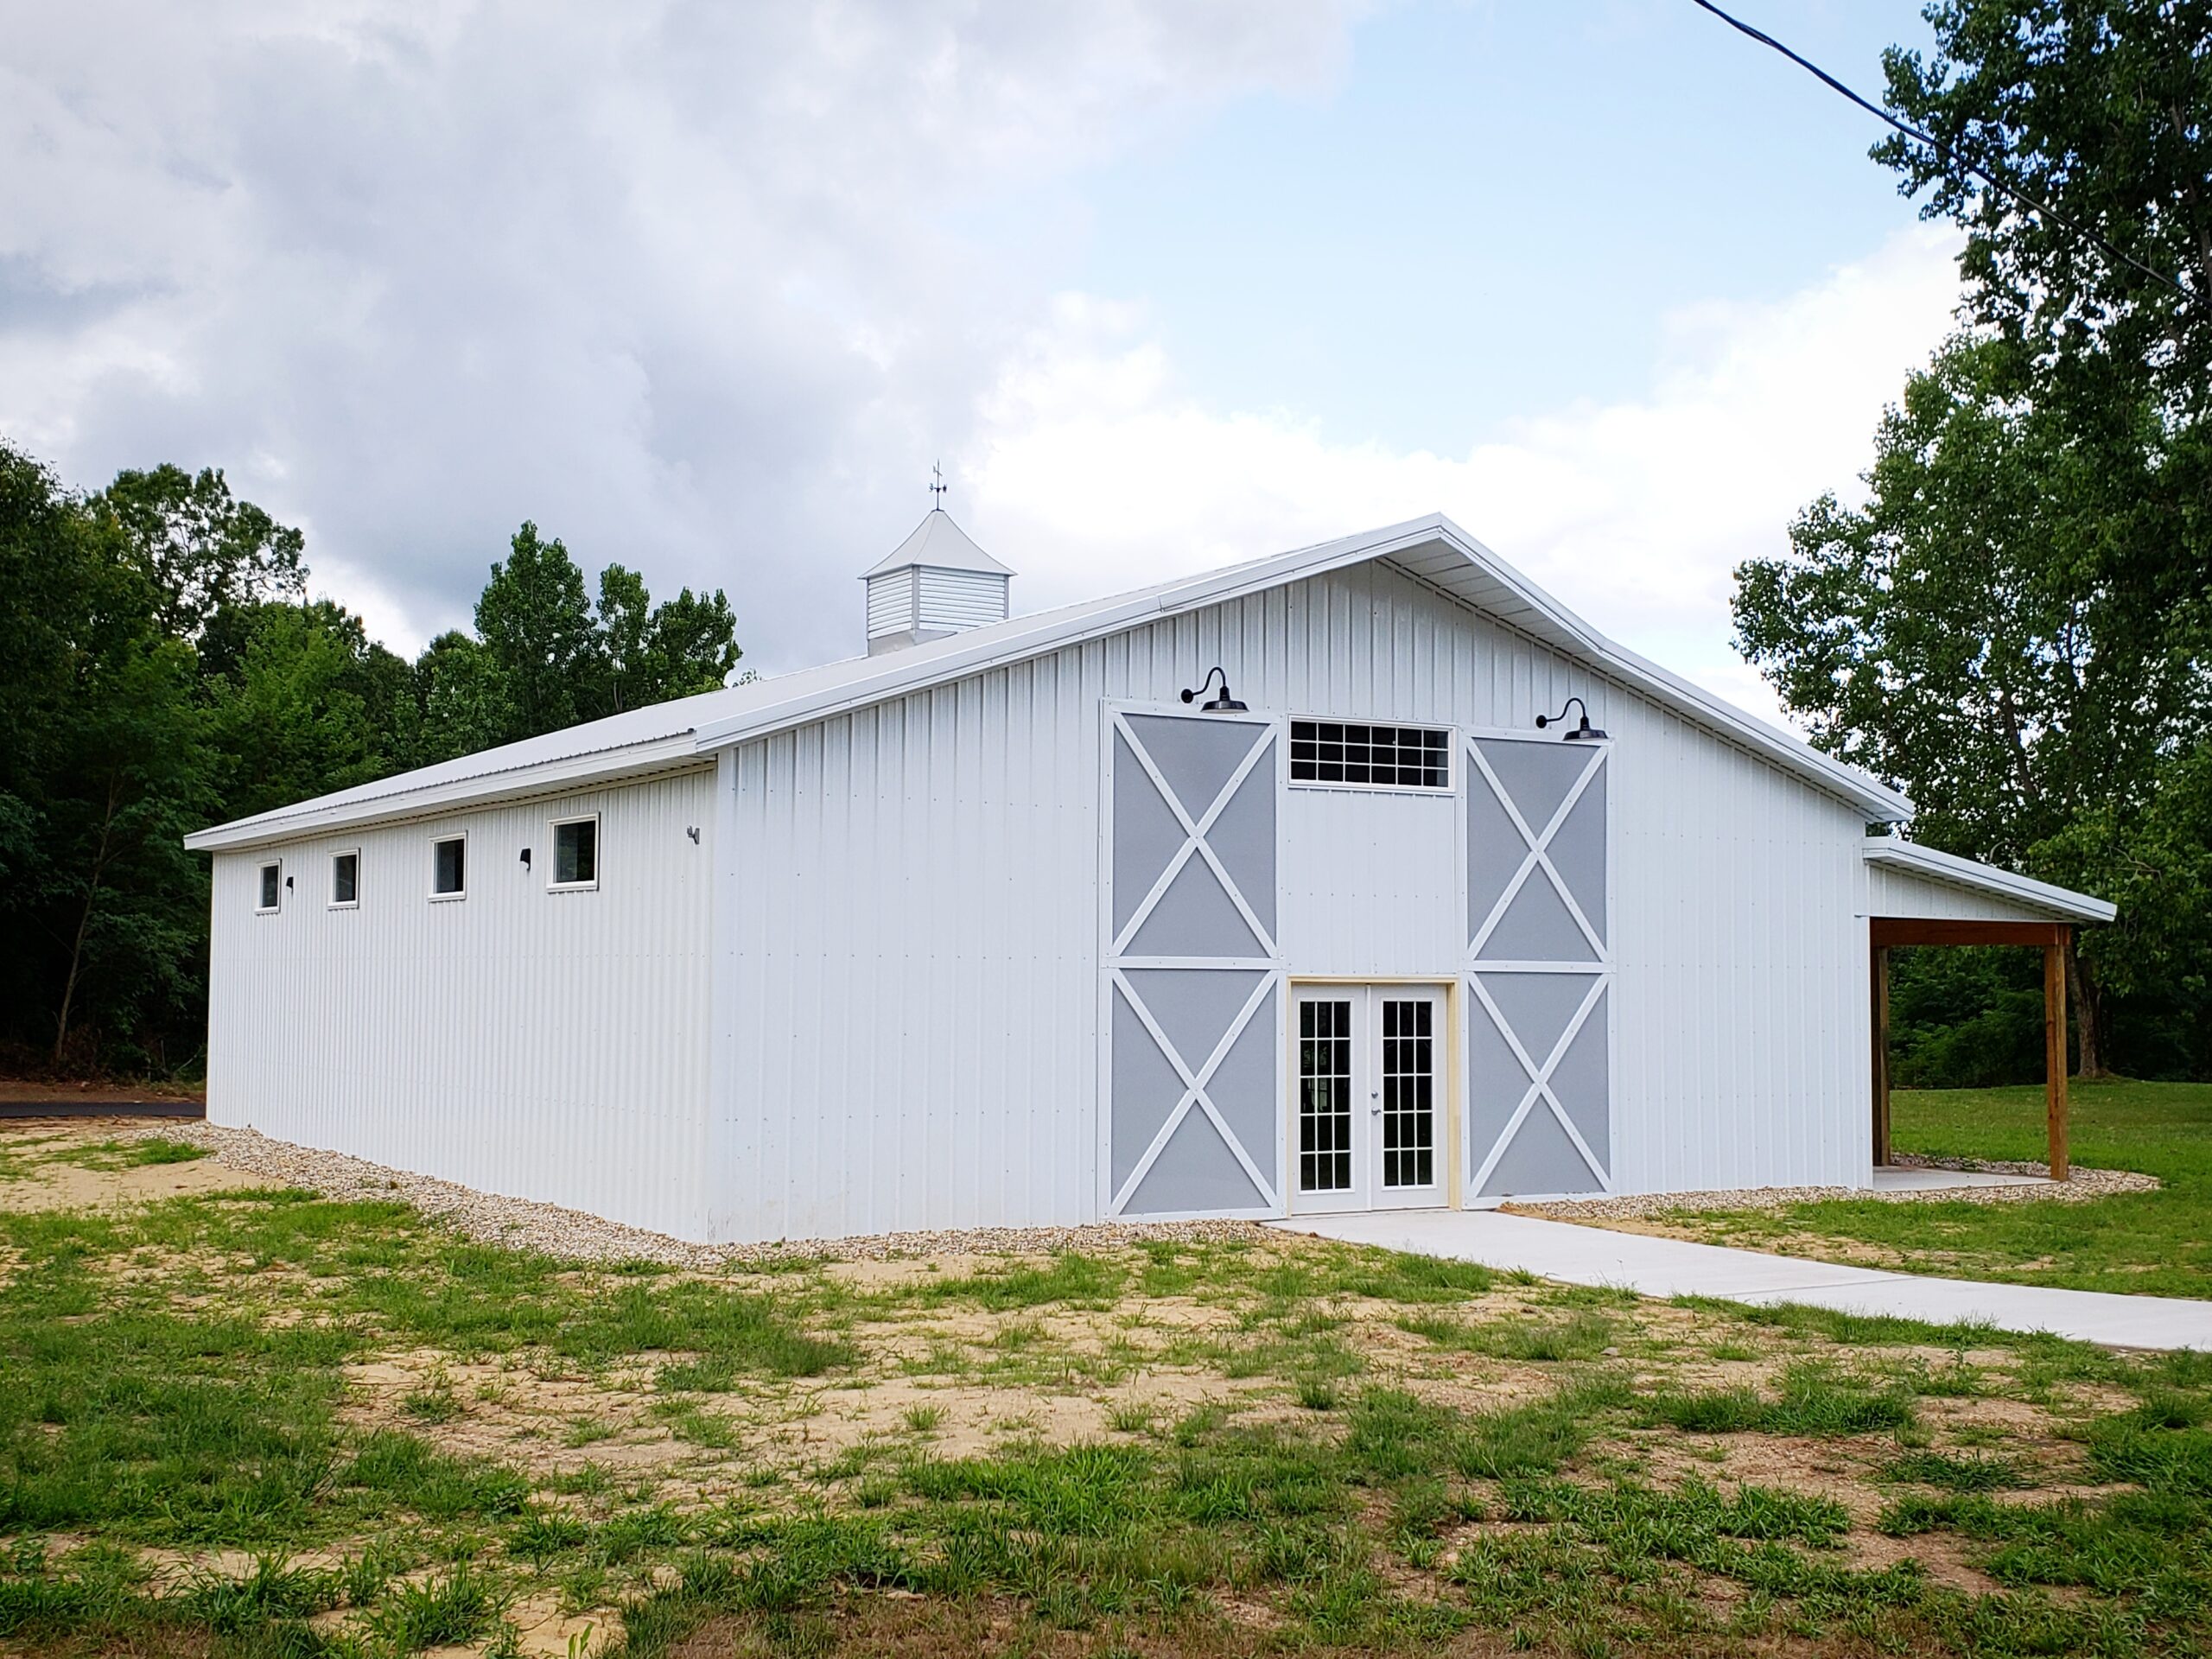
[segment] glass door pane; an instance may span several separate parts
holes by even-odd
[[[1300,1001],[1296,1190],[1302,1195],[1350,1197],[1354,1190],[1353,1142],[1354,1124],[1353,1089],[1354,1001],[1351,999],[1305,998]]]
[[[1440,1117],[1441,1044],[1441,1001],[1433,992],[1402,993],[1383,988],[1376,993],[1376,1109],[1375,1118],[1377,1206],[1442,1202],[1443,1164]]]

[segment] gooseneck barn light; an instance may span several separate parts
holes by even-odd
[[[1535,719],[1535,725],[1541,730],[1554,723],[1564,723],[1568,708],[1580,708],[1582,712],[1579,725],[1573,730],[1566,734],[1565,741],[1606,740],[1608,734],[1605,730],[1594,728],[1590,720],[1586,706],[1580,696],[1569,696],[1558,715],[1549,716],[1540,715]]]
[[[1217,696],[1200,706],[1202,712],[1246,712],[1248,705],[1233,698],[1224,671],[1218,664],[1211,669],[1198,688],[1183,690],[1180,694],[1181,699],[1186,704],[1190,703],[1218,677],[1220,681],[1220,690]]]

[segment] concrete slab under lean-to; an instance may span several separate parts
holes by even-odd
[[[1572,1283],[1622,1287],[1658,1298],[1697,1295],[1764,1305],[1801,1303],[1853,1313],[1938,1322],[1977,1321],[2014,1332],[2038,1332],[2119,1346],[2212,1351],[2212,1302],[1950,1280],[1834,1264],[1491,1211],[1423,1211],[1293,1218],[1272,1225],[1323,1236],[1529,1273]]]

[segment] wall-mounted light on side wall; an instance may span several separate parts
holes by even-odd
[[[532,855],[531,848],[526,847],[520,849],[519,861],[526,868],[531,865]]]
[[[1582,712],[1579,725],[1573,730],[1565,734],[1565,741],[1605,740],[1609,735],[1605,730],[1592,727],[1586,707],[1580,696],[1570,696],[1557,715],[1538,715],[1534,723],[1541,730],[1554,723],[1564,723],[1568,708],[1580,708]]]
[[[1208,672],[1198,688],[1183,690],[1180,694],[1181,701],[1186,704],[1190,703],[1218,677],[1220,683],[1219,694],[1201,706],[1201,712],[1246,712],[1248,705],[1233,698],[1224,669],[1217,665]]]
[[[688,826],[686,832],[690,841],[696,845],[699,844],[701,841],[701,829],[697,826]]]

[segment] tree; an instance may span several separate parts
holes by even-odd
[[[206,877],[181,841],[216,805],[192,650],[163,626],[165,597],[114,516],[67,495],[29,458],[0,445],[0,682],[10,715],[0,753],[0,823],[8,878],[0,893],[12,1026],[26,1037],[37,1024],[56,1064],[69,1057],[80,1033],[123,1033],[140,1043],[192,1001],[205,928]]]
[[[277,522],[257,505],[233,499],[221,470],[204,469],[195,476],[166,463],[148,472],[124,470],[89,505],[93,514],[111,518],[134,564],[161,596],[160,620],[166,629],[179,638],[196,640],[212,616],[228,607],[297,597],[304,591],[303,535]]]
[[[674,599],[654,607],[641,576],[616,563],[601,572],[596,619],[604,680],[594,700],[598,714],[612,714],[722,687],[742,654],[734,641],[734,616],[722,592],[695,596],[687,587]]]
[[[411,691],[406,664],[368,640],[361,620],[327,600],[301,605],[274,603],[227,608],[210,627],[200,655],[212,721],[209,736],[221,756],[222,813],[226,817],[250,816],[371,780],[395,769],[392,716],[399,696]],[[205,648],[219,635],[225,650],[219,655]]]
[[[1876,148],[1874,157],[1899,171],[1907,194],[1927,193],[1926,215],[1955,219],[1969,234],[1961,264],[1980,323],[2100,406],[2112,378],[2154,389],[2157,402],[2185,423],[2205,411],[2212,359],[2212,0],[1941,0],[1925,11],[1937,39],[1935,58],[1893,48],[1885,56],[1889,107],[1937,139],[1936,149],[1895,135]],[[1976,181],[1968,167],[1976,164],[2054,210],[2063,225]],[[2072,226],[2080,226],[2118,251],[2109,252]]]
[[[410,768],[435,764],[506,742],[517,720],[499,665],[487,648],[467,634],[453,630],[433,640],[413,666],[414,698],[397,726],[399,764]]]
[[[2081,856],[2088,823],[2126,840],[2152,811],[2169,767],[2204,742],[2212,702],[2186,626],[2133,577],[2155,569],[2158,515],[2141,511],[2161,459],[2160,421],[2148,410],[2086,442],[2066,418],[2012,394],[2007,349],[2000,340],[1960,340],[1948,346],[1883,417],[1863,509],[1823,496],[1791,525],[1789,555],[1740,565],[1733,607],[1739,650],[1764,672],[1819,746],[1899,785],[1916,801],[1915,836],[1930,845],[2101,892],[2113,886],[2107,874]],[[2082,1071],[2104,1070],[2102,987],[2122,942],[2101,938],[2072,965]]]
[[[495,565],[475,608],[476,627],[489,663],[495,668],[510,715],[503,741],[516,741],[563,728],[583,717],[577,701],[580,685],[595,677],[597,640],[582,575],[560,540],[543,541],[534,523],[524,522],[512,539],[509,558]]]
[[[487,713],[501,697],[506,707],[505,741],[721,686],[742,654],[734,641],[734,614],[722,592],[696,596],[687,588],[674,600],[654,606],[642,576],[617,563],[601,571],[596,607],[587,600],[583,575],[560,539],[543,540],[535,524],[524,523],[512,541],[509,560],[494,567],[476,610],[486,677],[498,681],[497,698],[483,687],[472,705]]]

